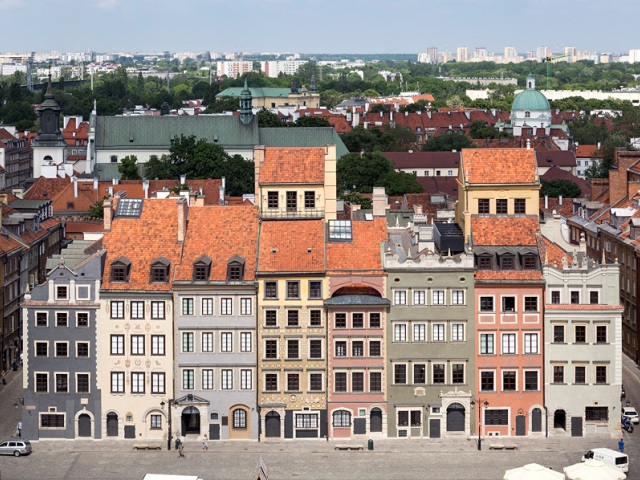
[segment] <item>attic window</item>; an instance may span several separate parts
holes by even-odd
[[[121,257],[115,261],[111,264],[110,279],[111,282],[128,282],[130,273],[131,262],[125,257]]]
[[[244,274],[245,259],[237,255],[230,259],[228,263],[227,276],[227,281],[242,281]]]
[[[522,261],[523,269],[528,270],[533,270],[537,268],[537,264],[536,257],[535,255],[525,255],[522,257]]]
[[[211,267],[211,260],[208,256],[204,255],[197,259],[194,263],[193,270],[193,281],[205,281],[209,280]]]
[[[168,283],[170,262],[165,258],[161,257],[153,262],[151,265],[150,280],[153,283]]]
[[[490,270],[492,267],[492,257],[489,255],[484,255],[480,256],[477,256],[477,268],[481,270]]]
[[[67,202],[67,210],[74,210],[74,202]]]
[[[500,255],[499,261],[500,265],[500,269],[505,270],[513,270],[515,267],[515,256],[510,254]]]

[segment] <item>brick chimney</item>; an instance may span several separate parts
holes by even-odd
[[[177,200],[178,214],[178,219],[177,217],[178,224],[178,228],[177,239],[180,244],[185,240],[187,224],[188,210],[188,203],[186,197],[182,197]]]
[[[376,217],[383,217],[386,215],[387,203],[387,197],[384,187],[374,187],[373,190],[372,202],[373,216]]]
[[[103,203],[103,222],[105,231],[111,231],[112,217],[113,219],[112,200],[110,199],[105,199]]]
[[[623,149],[615,149],[615,161],[618,167],[614,170],[611,170],[609,174],[610,192],[610,204],[613,205],[628,194],[628,169],[635,163],[640,160],[640,151],[627,151]]]

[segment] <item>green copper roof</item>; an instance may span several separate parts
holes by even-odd
[[[534,89],[527,89],[518,94],[515,98],[512,107],[511,111],[529,111],[533,110],[538,111],[544,111],[552,109],[546,97],[540,92]]]
[[[266,97],[275,98],[288,98],[291,92],[290,88],[259,87],[258,87],[251,87],[247,89],[250,91],[253,98],[262,98]],[[240,97],[244,89],[241,87],[232,87],[228,88],[216,95],[216,97]]]
[[[333,127],[298,127],[282,128],[273,127],[271,128],[259,128],[260,144],[269,147],[313,147],[336,144],[336,153],[338,159],[349,153],[346,147],[339,136],[335,131]]]

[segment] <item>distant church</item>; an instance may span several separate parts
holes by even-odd
[[[516,96],[512,105],[510,118],[513,131],[512,134],[517,137],[523,135],[523,129],[529,129],[533,135],[541,135],[540,129],[544,130],[544,135],[549,135],[551,130],[552,118],[550,105],[545,95],[535,89],[535,78],[530,74],[527,78],[526,88]]]

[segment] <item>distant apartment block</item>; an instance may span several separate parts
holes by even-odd
[[[237,78],[253,70],[253,61],[217,61],[216,64],[216,71],[218,76],[226,76],[232,78]]]
[[[276,60],[272,61],[261,61],[261,70],[267,77],[276,78],[281,74],[288,75],[296,75],[300,66],[308,62],[301,60]]]

